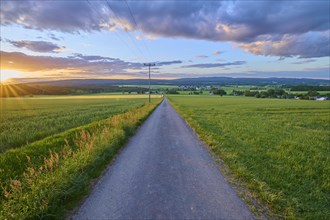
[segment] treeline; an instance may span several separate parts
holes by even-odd
[[[44,95],[66,95],[71,93],[71,90],[66,88],[53,86],[41,86],[35,85],[37,86],[32,86],[24,84],[13,84],[11,85],[1,85],[0,88],[0,97],[19,97],[23,96]]]
[[[296,98],[309,100],[314,98],[320,96],[320,93],[316,91],[313,91],[311,90],[304,94],[300,93],[296,94],[292,93],[289,93],[282,89],[270,89],[266,91],[250,91],[252,90],[241,91],[233,90],[232,94],[230,95],[239,96],[244,96],[260,98],[277,98],[288,99],[292,99]],[[330,98],[330,93],[327,94],[322,96],[325,97]]]
[[[90,86],[68,87],[55,86],[39,85],[17,84],[13,84],[9,85],[0,85],[0,97],[20,97],[24,96],[45,95],[70,95],[89,94],[109,92],[115,92],[130,93],[135,92],[140,94],[145,93],[149,89],[141,87],[131,87],[109,86]]]
[[[179,94],[179,91],[178,93],[177,89],[172,89],[174,88],[170,89],[166,88],[165,91],[166,94]]]
[[[330,86],[321,86],[305,85],[297,85],[295,86],[289,86],[286,88],[291,88],[291,91],[330,91]]]

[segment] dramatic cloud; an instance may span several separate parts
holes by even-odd
[[[28,28],[54,30],[73,33],[83,31],[87,32],[105,30],[114,31],[118,30],[137,31],[142,32],[148,36],[176,37],[216,41],[227,41],[239,44],[247,51],[256,54],[274,56],[287,56],[314,57],[329,56],[329,50],[326,54],[322,48],[328,49],[330,40],[329,34],[325,34],[320,41],[318,37],[329,31],[330,22],[329,15],[329,1],[276,1],[272,0],[254,1],[165,1],[148,2],[142,1],[132,1],[128,2],[134,16],[133,20],[125,1],[108,1],[104,2],[90,1],[2,1],[1,10],[1,25],[17,24]],[[314,45],[315,49],[308,51],[306,46],[298,47],[303,38],[308,40],[308,45]]]
[[[38,52],[42,52],[42,53],[46,52],[53,53],[57,53],[66,48],[64,47],[62,47],[55,44],[51,42],[41,41],[26,41],[28,40],[14,41],[9,40],[6,42],[8,42],[12,45],[18,48],[25,48],[32,51]]]
[[[189,65],[181,66],[184,68],[208,68],[221,67],[232,66],[239,65],[243,65],[247,63],[244,61],[234,61],[236,62],[220,63],[213,63],[201,64],[197,64]]]
[[[128,75],[133,72],[138,73],[137,71],[145,70],[146,69],[141,63],[129,62],[124,61],[117,58],[104,57],[100,56],[92,56],[79,54],[75,54],[71,56],[65,57],[41,56],[32,56],[17,52],[9,52],[1,51],[1,70],[16,70],[26,72],[48,71],[63,70],[63,72],[68,71],[76,71],[82,73],[109,74],[121,74]],[[169,65],[173,64],[182,63],[182,61],[165,61],[157,64],[161,66],[164,65]]]
[[[82,72],[90,72],[115,73],[119,73],[126,72],[131,69],[138,70],[144,67],[139,63],[126,62],[119,59],[97,56],[86,56],[79,54],[69,57],[36,56],[30,56],[23,53],[13,52],[9,52],[1,51],[1,69],[17,70],[26,72],[59,70],[59,69],[66,70],[79,70]]]
[[[46,1],[48,2],[40,1],[3,1],[1,4],[1,15],[0,17],[2,25],[17,24],[27,28],[38,29],[54,30],[73,33],[81,31],[94,31],[92,30],[100,31],[104,25],[105,21],[107,21],[108,13],[103,11],[101,7],[96,3],[92,3],[96,6],[89,5],[87,1]]]
[[[330,48],[330,34],[329,30],[324,32],[311,32],[301,35],[284,35],[281,39],[277,40],[271,40],[259,41],[251,43],[239,45],[246,51],[252,53],[256,55],[264,55],[286,57],[297,56],[301,58],[322,57],[329,56]]]

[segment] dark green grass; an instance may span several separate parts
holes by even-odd
[[[134,98],[134,96],[56,96],[54,97],[26,98],[2,98],[0,109],[0,153],[8,149],[21,146],[60,132],[79,126],[90,123],[96,120],[104,119],[114,114],[122,113],[130,108],[141,106],[145,103],[146,99],[140,98]]]
[[[270,216],[283,218],[330,219],[330,109],[330,102],[326,102],[294,100],[260,99],[243,97],[169,96],[169,100],[198,133],[210,146],[211,151],[216,155],[224,160],[240,184],[247,188],[252,196],[256,198],[267,208]]]

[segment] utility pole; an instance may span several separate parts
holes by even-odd
[[[150,68],[151,66],[155,66],[155,63],[144,63],[144,66],[148,66],[149,68],[149,102],[151,102],[151,96],[150,98],[151,94],[150,81]]]

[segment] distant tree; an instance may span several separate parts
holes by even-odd
[[[313,90],[310,90],[307,92],[307,96],[311,96],[309,97],[314,96],[318,96],[321,94],[319,93],[318,92]]]
[[[268,93],[266,91],[262,91],[261,93],[260,91],[260,98],[267,98],[268,97]]]
[[[258,91],[254,91],[246,90],[244,93],[245,96],[248,96],[253,97],[258,95],[260,93]]]
[[[236,96],[240,96],[244,95],[244,92],[239,90],[233,90],[232,93],[232,95]]]
[[[225,90],[216,88],[212,88],[210,91],[210,93],[213,93],[214,95],[218,95],[222,96],[227,94]]]
[[[164,91],[168,94],[179,94],[179,92],[175,89],[166,89],[166,91]]]

